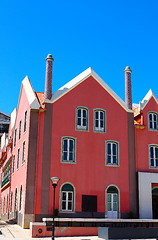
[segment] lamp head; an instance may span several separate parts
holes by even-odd
[[[57,186],[58,182],[60,179],[61,178],[55,177],[51,177],[50,179],[52,182],[52,186],[55,187]]]

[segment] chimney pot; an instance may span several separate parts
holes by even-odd
[[[49,99],[50,100],[52,96],[52,64],[54,60],[51,54],[48,54],[46,58],[46,68],[45,83],[45,88],[44,97],[45,99]]]
[[[128,108],[131,109],[132,109],[132,93],[131,78],[131,73],[132,71],[129,66],[127,66],[124,71],[125,73],[125,101],[127,105]]]

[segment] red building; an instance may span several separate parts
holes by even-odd
[[[143,101],[132,109],[131,78],[131,70],[127,66],[125,70],[126,94],[126,102],[120,99],[112,89],[90,68],[80,74],[57,91],[52,94],[52,69],[53,57],[49,54],[46,59],[46,69],[45,92],[41,93],[34,91],[28,78],[23,79],[22,83],[18,105],[11,115],[11,122],[9,132],[9,142],[5,141],[1,149],[1,218],[7,220],[15,219],[23,227],[29,227],[30,222],[41,221],[43,217],[51,217],[53,210],[53,190],[50,178],[57,175],[60,179],[56,192],[56,201],[55,205],[58,210],[60,217],[128,218],[131,214],[135,217],[146,218],[156,217],[152,213],[153,206],[152,201],[152,195],[156,205],[157,201],[156,195],[158,183],[157,179],[158,165],[158,137],[158,106],[156,97],[150,91]],[[151,191],[148,200],[149,207],[145,206],[146,196]],[[148,189],[144,192],[146,178],[148,181]]]

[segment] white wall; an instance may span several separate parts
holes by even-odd
[[[142,172],[138,172],[138,180],[139,198],[139,218],[142,219],[152,219],[152,183],[158,183],[158,173],[152,173]]]

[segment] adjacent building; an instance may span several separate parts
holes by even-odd
[[[52,216],[53,208],[53,190],[50,178],[57,175],[60,179],[56,192],[56,210],[60,217],[81,217],[126,218],[130,217],[143,218],[157,218],[158,194],[158,100],[151,90],[139,104],[132,104],[131,77],[131,67],[125,67],[126,98],[125,103],[90,67],[80,74],[57,91],[52,94],[52,70],[54,58],[49,54],[46,59],[46,70],[45,89],[44,93],[34,91],[27,76],[22,82],[18,105],[11,115],[8,138],[3,141],[0,154],[1,188],[1,218],[5,220],[17,219],[18,224],[25,228],[29,227],[30,222],[41,221],[43,217]]]

